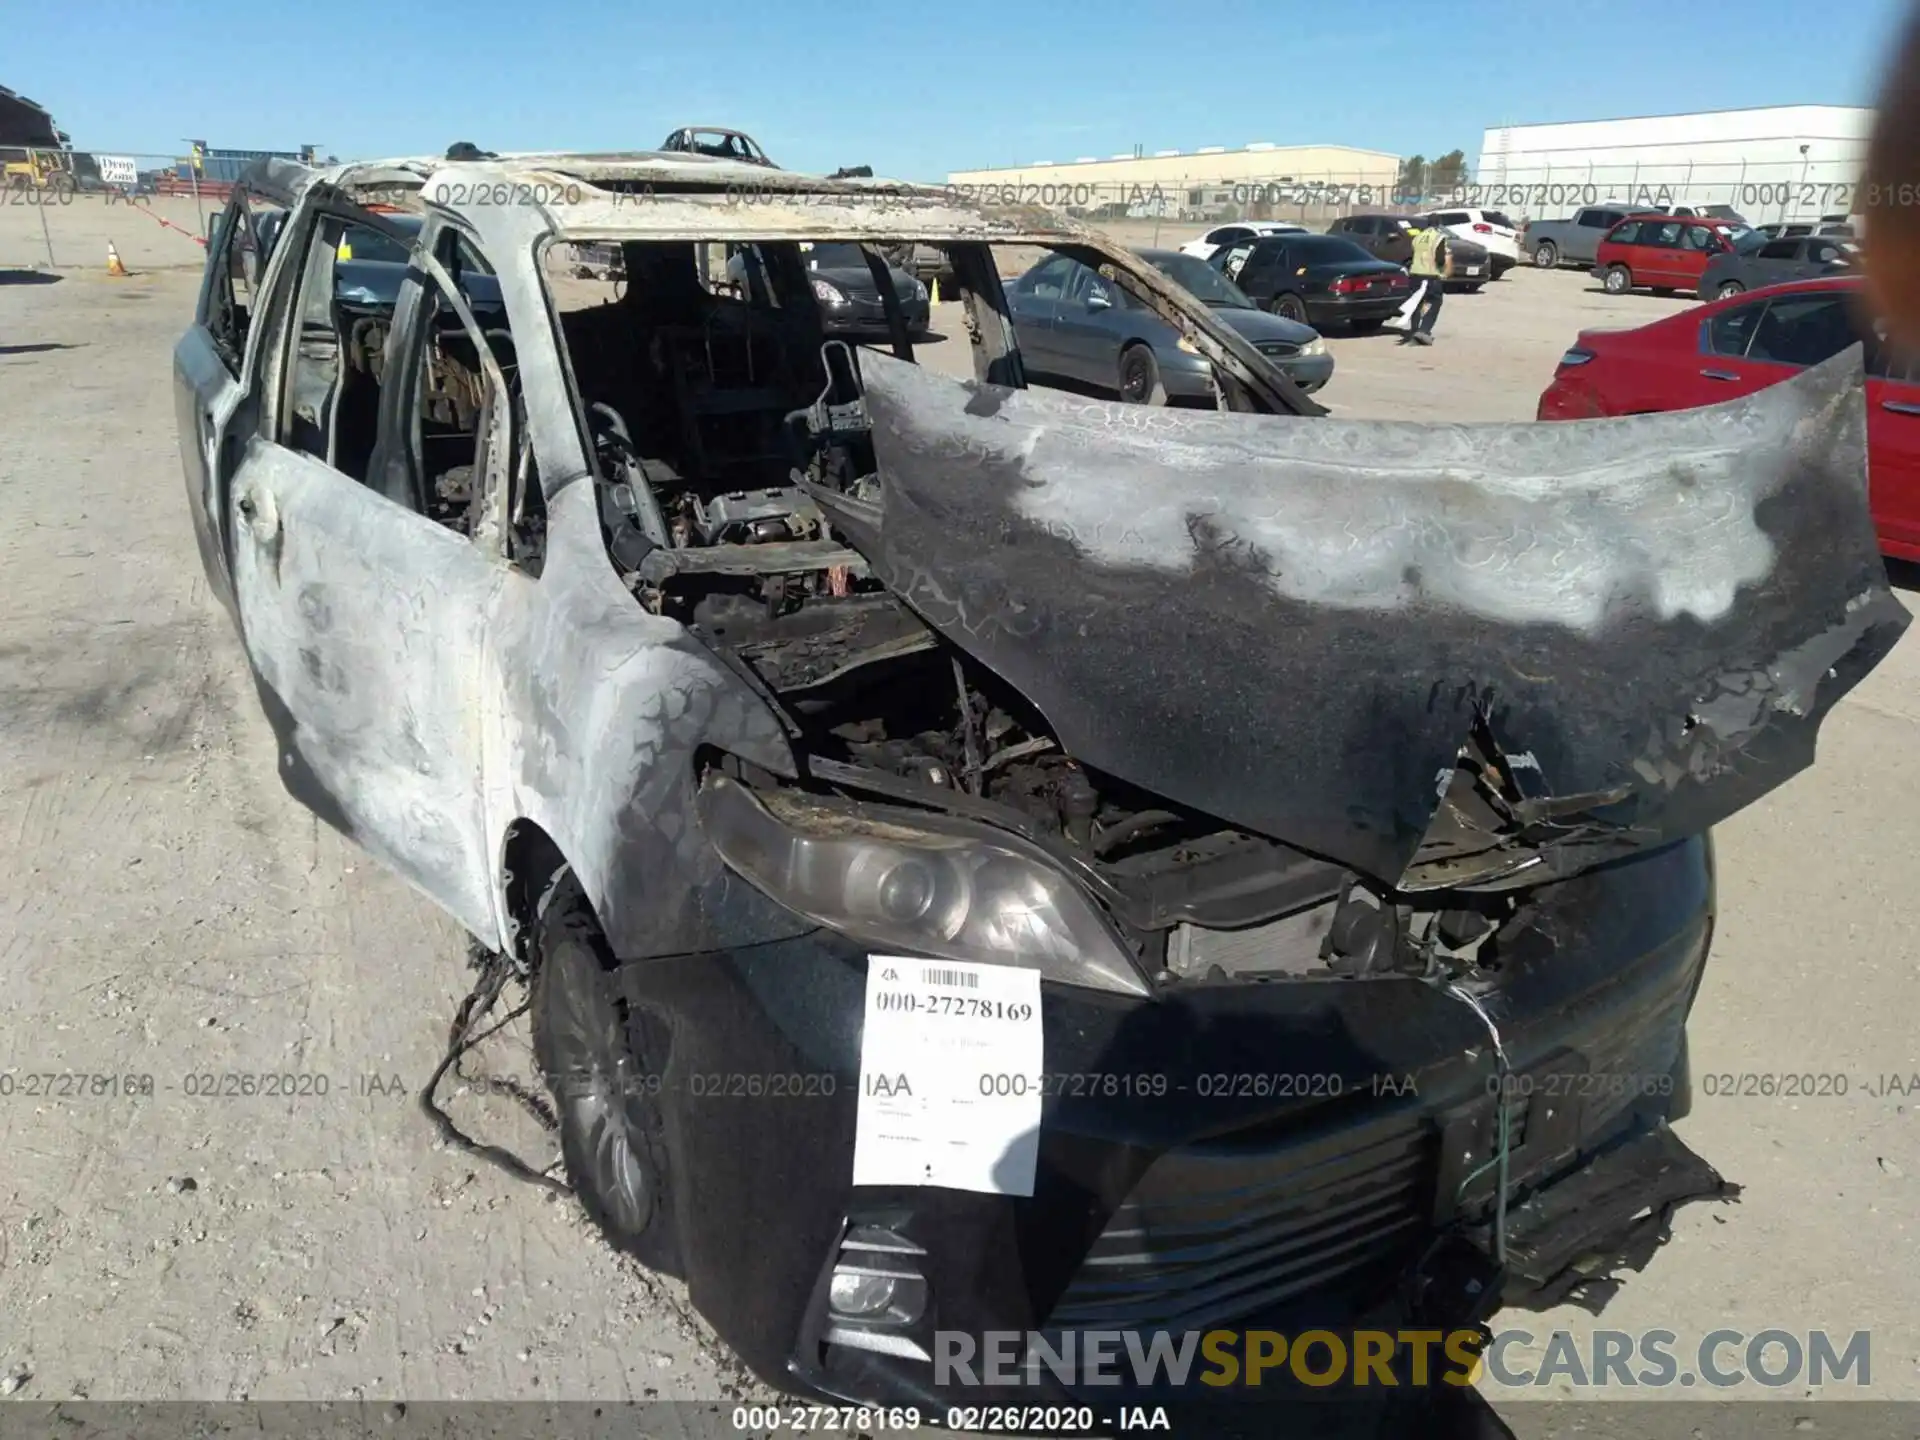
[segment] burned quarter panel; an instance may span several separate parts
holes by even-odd
[[[766,704],[675,621],[647,614],[619,582],[605,553],[590,480],[582,479],[550,498],[548,559],[538,580],[516,573],[498,597],[492,628],[504,701],[497,760],[510,797],[494,828],[497,837],[514,818],[529,818],[553,837],[579,876],[616,955],[633,958],[721,949],[794,935],[809,927],[726,869],[704,838],[693,811],[695,753],[702,745],[718,746],[777,772],[792,773],[793,762],[777,720]]]

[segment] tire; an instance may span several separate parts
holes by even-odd
[[[1728,299],[1745,292],[1744,285],[1736,281],[1726,281],[1720,283],[1716,290],[1713,298],[1720,299]]]
[[[1553,269],[1560,264],[1560,253],[1557,246],[1552,241],[1543,241],[1533,250],[1532,262],[1536,268]]]
[[[1121,398],[1128,403],[1155,406],[1167,404],[1167,395],[1161,380],[1157,361],[1149,344],[1136,342],[1124,348],[1119,359],[1117,387]]]
[[[1603,286],[1607,294],[1619,295],[1628,293],[1633,287],[1631,272],[1625,265],[1614,265],[1608,269],[1603,279]]]
[[[1290,292],[1283,292],[1274,296],[1268,303],[1267,309],[1275,315],[1304,324],[1309,323],[1305,303],[1299,296]]]
[[[669,1176],[658,1097],[646,1091],[646,1076],[659,1073],[666,1059],[663,1030],[632,1015],[615,987],[613,959],[572,869],[563,869],[540,902],[532,936],[536,966],[532,990],[532,1031],[536,1059],[554,1103],[568,1179],[586,1213],[612,1244],[652,1267],[672,1271],[678,1269],[670,1219]],[[643,1057],[636,1048],[660,1050]]]

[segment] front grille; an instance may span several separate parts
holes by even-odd
[[[1465,1093],[1434,1106],[1394,1110],[1354,1125],[1351,1108],[1331,1107],[1327,1132],[1278,1137],[1264,1131],[1170,1151],[1151,1164],[1108,1223],[1044,1323],[1050,1329],[1199,1329],[1307,1308],[1316,1323],[1339,1324],[1346,1315],[1325,1313],[1336,1303],[1350,1315],[1414,1262],[1436,1224],[1490,1209],[1495,1175],[1486,1167],[1497,1123],[1490,1094],[1471,1083]],[[1634,1122],[1630,1112],[1664,1113],[1664,1098],[1646,1087],[1665,1076],[1681,1041],[1699,958],[1677,968],[1578,1025],[1560,1032],[1549,1016],[1531,1036],[1510,1035],[1519,1064],[1515,1079],[1555,1073],[1577,1102],[1571,1114],[1538,1089],[1509,1103],[1510,1182],[1518,1194],[1555,1176]],[[1261,939],[1283,953],[1312,948],[1301,935],[1283,944],[1270,926],[1235,935],[1193,930],[1190,941],[1234,942],[1233,958],[1245,964]],[[1227,958],[1225,950],[1205,950],[1202,968]]]
[[[1299,346],[1291,342],[1279,341],[1261,342],[1257,347],[1260,353],[1273,357],[1290,357],[1298,354]]]
[[[1051,1328],[1200,1328],[1265,1312],[1338,1284],[1345,1290],[1363,1289],[1367,1276],[1393,1276],[1413,1259],[1430,1215],[1435,1145],[1431,1131],[1415,1116],[1400,1115],[1319,1138],[1246,1146],[1195,1147],[1169,1152],[1151,1165],[1102,1233],[1045,1323]]]

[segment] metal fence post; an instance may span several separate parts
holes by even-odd
[[[40,223],[47,252],[49,269],[57,268],[57,262],[54,252],[46,213],[47,205],[43,202],[38,206]]]

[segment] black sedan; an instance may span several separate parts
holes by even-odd
[[[847,243],[814,244],[803,252],[826,333],[839,336],[882,337],[888,335],[888,322],[883,300],[861,246]],[[888,264],[887,271],[909,336],[926,332],[930,319],[929,293],[926,285],[894,264]]]
[[[1029,371],[1113,391],[1132,403],[1159,404],[1182,399],[1211,400],[1214,394],[1210,363],[1166,321],[1077,261],[1061,254],[1040,261],[1009,288],[1008,297],[1024,362]],[[1318,334],[1306,325],[1266,313],[1203,260],[1177,251],[1144,249],[1136,252],[1204,302],[1306,391],[1318,390],[1331,377],[1334,361]]]
[[[1702,300],[1721,299],[1766,286],[1846,272],[1853,264],[1853,246],[1842,237],[1804,236],[1769,239],[1756,230],[1740,237],[1732,251],[1714,256],[1705,266],[1697,291]]]
[[[398,241],[362,225],[347,225],[337,248],[334,268],[336,301],[349,311],[391,315],[409,266],[409,251]],[[478,316],[499,316],[505,312],[498,279],[488,271],[465,270],[459,276],[461,291]],[[416,237],[425,222],[417,215],[391,215],[385,218],[398,229]]]
[[[1218,249],[1207,263],[1221,272],[1259,305],[1279,316],[1325,328],[1329,323],[1364,328],[1376,326],[1401,308],[1414,286],[1405,267],[1375,258],[1351,239],[1321,235],[1278,235]]]

